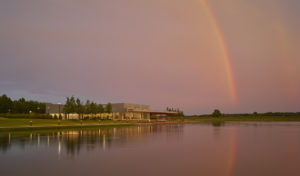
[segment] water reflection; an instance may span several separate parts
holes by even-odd
[[[10,150],[11,148],[16,147],[23,149],[27,146],[33,145],[50,147],[56,145],[57,147],[57,152],[59,156],[64,152],[68,155],[74,156],[79,153],[83,146],[87,151],[92,151],[101,148],[103,152],[107,149],[115,148],[119,148],[131,142],[142,140],[146,140],[148,136],[155,136],[165,134],[166,138],[180,137],[183,133],[183,125],[178,125],[156,125],[154,126],[150,125],[119,127],[88,128],[86,129],[74,129],[54,130],[50,131],[40,130],[35,131],[15,132],[4,132],[0,133],[0,150],[4,153]]]
[[[216,127],[220,127],[225,125],[225,122],[223,121],[215,121],[211,122],[212,126]]]
[[[49,176],[56,175],[65,175],[80,176],[88,173],[92,176],[103,175],[119,175],[130,176],[134,175],[153,176],[163,176],[167,175],[178,176],[187,175],[191,176],[206,175],[222,176],[227,175],[240,175],[247,176],[266,175],[279,176],[283,175],[296,176],[300,175],[299,165],[300,161],[300,122],[282,122],[278,123],[268,122],[227,122],[225,123],[214,123],[175,125],[146,125],[126,127],[119,127],[44,131],[10,132],[0,133],[0,165],[1,175],[7,175],[11,176],[18,175],[28,176],[37,175]]]

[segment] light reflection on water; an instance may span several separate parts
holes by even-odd
[[[108,127],[81,129],[47,130],[0,132],[0,167],[1,175],[78,175],[86,174],[91,175],[188,175],[247,175],[251,176],[266,175],[300,175],[300,133],[300,122],[241,122],[219,123],[198,124],[150,125],[119,127]]]
[[[2,151],[2,154],[15,150],[17,148],[25,150],[28,147],[38,147],[41,145],[45,146],[50,147],[57,145],[57,154],[61,156],[62,144],[66,155],[73,155],[79,154],[82,147],[86,147],[87,150],[92,150],[98,148],[102,148],[102,151],[112,148],[119,148],[136,141],[141,140],[150,135],[154,136],[160,134],[164,132],[167,138],[182,135],[183,129],[183,125],[146,125],[140,126],[118,127],[89,128],[83,129],[73,129],[51,130],[53,131],[45,130],[26,131],[4,132],[0,132],[0,151]]]

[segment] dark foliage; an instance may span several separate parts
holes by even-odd
[[[221,111],[217,109],[216,108],[212,114],[213,117],[221,117],[222,115]]]
[[[45,103],[43,103],[35,101],[30,101],[32,100],[27,101],[23,98],[21,98],[18,100],[12,100],[4,94],[0,98],[0,113],[38,113],[40,114],[45,113],[46,106]]]
[[[84,105],[79,98],[75,99],[73,95],[71,98],[67,97],[66,102],[64,106],[63,112],[67,114],[73,113],[82,114],[94,114],[108,112],[106,113],[111,113],[112,111],[112,107],[111,103],[108,103],[105,107],[105,108],[101,105],[89,100],[88,99]]]

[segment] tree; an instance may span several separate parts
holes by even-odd
[[[71,113],[71,108],[70,99],[68,96],[66,99],[66,102],[63,108],[63,111],[67,116],[68,119],[69,113]]]
[[[97,114],[97,104],[95,102],[91,102],[90,107],[90,113],[93,114]]]
[[[85,104],[85,112],[86,114],[90,114],[91,112],[91,110],[90,103],[91,105],[90,100],[87,100]]]
[[[104,111],[104,109],[102,105],[100,104],[98,104],[97,109],[97,113],[103,113]]]
[[[67,116],[68,119],[70,113],[75,113],[76,111],[76,102],[74,96],[70,97],[72,98],[67,97],[66,100],[66,102],[64,106],[63,111]]]
[[[217,109],[216,108],[212,114],[213,117],[221,117],[222,115],[221,111]]]
[[[45,113],[46,107],[45,103],[41,103],[36,101],[26,101],[23,103],[26,105],[24,105],[27,113],[28,112],[30,111],[34,113]]]
[[[71,97],[70,98],[68,97],[66,98],[66,102],[64,106],[63,111],[67,116],[68,117],[70,113],[76,113],[79,115],[79,119],[80,117],[84,112],[85,114],[85,109],[80,99],[78,98],[74,99],[76,98],[73,96]]]
[[[184,117],[184,112],[182,111],[178,111],[178,116]]]
[[[12,100],[4,94],[0,97],[0,113],[7,113],[12,111]]]
[[[72,113],[76,113],[76,101],[73,95],[70,99],[70,112]]]
[[[45,103],[41,103],[37,101],[33,101],[31,100],[27,101],[23,98],[18,99],[20,100],[15,100],[13,101],[8,97],[4,94],[5,95],[0,96],[0,113],[27,113],[31,112],[36,113],[45,113],[46,109],[46,105]]]
[[[111,113],[112,111],[112,107],[111,103],[109,103],[107,104],[105,109],[107,113]]]
[[[23,98],[21,98],[18,100],[13,101],[13,113],[29,113],[29,111],[30,111],[28,107],[26,107],[26,100]]]
[[[76,100],[75,112],[79,115],[79,119],[81,115],[82,114],[84,113],[84,106],[82,104],[80,99],[78,97]]]

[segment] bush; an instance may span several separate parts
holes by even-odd
[[[213,117],[221,117],[222,115],[221,111],[217,109],[216,108],[212,114]]]

